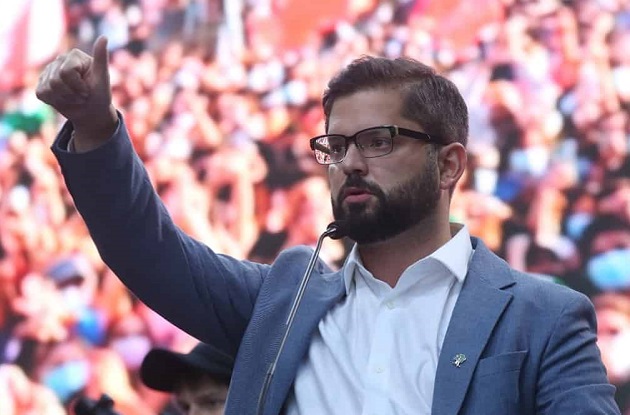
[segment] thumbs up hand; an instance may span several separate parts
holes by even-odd
[[[101,35],[95,42],[91,56],[77,49],[71,51],[58,57],[54,61],[47,65],[40,76],[36,91],[37,98],[50,105],[72,123],[75,131],[74,144],[77,151],[87,151],[98,146],[108,139],[115,131],[118,120],[118,116],[112,104],[112,99],[108,68],[109,58],[107,48],[107,39]]]

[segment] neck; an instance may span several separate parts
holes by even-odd
[[[372,244],[360,245],[358,249],[363,265],[376,278],[385,282],[392,287],[396,285],[402,274],[409,266],[432,253],[450,240],[452,235],[448,218],[442,218],[431,217],[420,222],[411,228],[387,240]]]

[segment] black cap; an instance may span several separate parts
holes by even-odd
[[[200,342],[187,354],[174,352],[166,349],[154,348],[143,359],[140,369],[140,376],[145,385],[153,389],[166,392],[173,392],[176,385],[180,378],[191,372],[199,372],[207,374],[219,381],[229,382],[232,372],[234,362],[233,358],[212,346]]]

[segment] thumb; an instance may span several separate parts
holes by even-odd
[[[108,73],[109,55],[107,47],[108,38],[102,35],[97,38],[94,44],[92,53],[93,59],[93,67],[92,71],[97,79],[105,79],[108,83]]]

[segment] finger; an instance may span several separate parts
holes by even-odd
[[[66,84],[59,78],[53,78],[50,80],[52,99],[53,102],[59,104],[74,104],[84,102],[87,98],[86,96],[78,92],[70,87]]]
[[[85,61],[92,60],[87,55],[82,56],[72,53],[55,60],[52,64],[46,80],[52,100],[57,101],[67,101],[74,102],[80,97],[84,99],[83,94],[77,91],[84,90],[87,94],[87,87],[80,84],[85,84],[81,76],[82,67],[85,66]],[[79,85],[72,85],[72,83],[79,83]],[[65,80],[70,79],[70,84]]]
[[[56,108],[60,105],[65,106],[72,104],[79,104],[85,102],[85,98],[79,93],[65,83],[59,75],[59,62],[55,61],[46,67],[40,77],[39,83],[36,92],[36,96],[42,101]]]
[[[79,67],[68,62],[66,62],[59,68],[59,78],[67,88],[68,88],[76,94],[80,95],[84,99],[89,96],[89,87],[83,78],[82,73]]]
[[[93,48],[93,54],[92,52],[93,60],[93,72],[98,80],[105,80],[109,83],[108,68],[109,60],[109,56],[107,48],[107,37],[103,36],[99,36],[95,42]]]
[[[39,82],[36,91],[36,96],[42,101],[48,104],[51,104],[51,100],[53,99],[54,95],[51,88],[50,81],[52,75],[56,68],[58,64],[57,59],[46,66],[44,70],[40,76]]]
[[[43,70],[39,77],[38,84],[36,88],[36,95],[39,100],[45,101],[46,97],[47,97],[49,88],[48,83],[49,76],[51,69],[51,64],[49,64]]]

